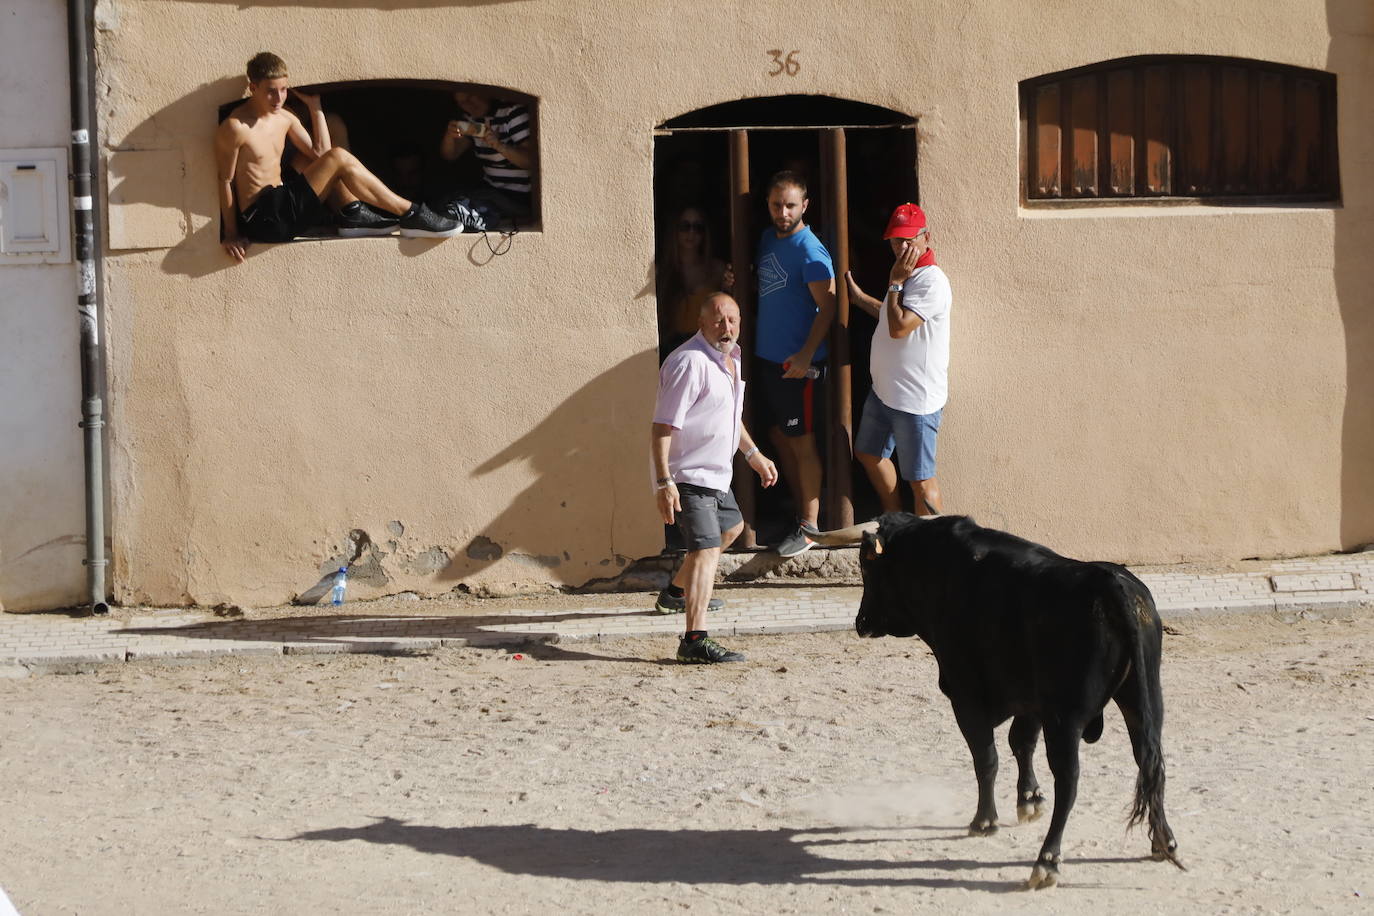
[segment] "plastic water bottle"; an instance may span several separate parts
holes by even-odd
[[[816,379],[820,377],[821,373],[820,368],[814,365],[810,365],[804,375],[804,378],[809,379]],[[790,361],[787,361],[782,364],[785,372],[790,368]]]
[[[347,567],[341,567],[335,575],[331,593],[331,605],[341,605],[344,601],[347,584]]]

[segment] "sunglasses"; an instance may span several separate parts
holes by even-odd
[[[706,228],[705,221],[696,221],[684,220],[679,222],[677,227],[679,231],[686,232],[704,232]]]

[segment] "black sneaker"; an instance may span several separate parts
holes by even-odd
[[[399,217],[371,206],[362,201],[354,201],[345,205],[338,211],[336,222],[338,235],[342,237],[369,237],[390,235],[397,229]]]
[[[788,558],[796,556],[811,548],[815,543],[806,533],[804,528],[800,523],[798,528],[775,547],[776,552],[783,558]]]
[[[411,238],[445,238],[459,235],[464,229],[457,221],[436,213],[423,203],[415,204],[411,213],[399,219],[400,236]]]
[[[673,596],[667,587],[658,596],[655,606],[656,612],[662,614],[685,613],[686,605],[685,595],[679,596]],[[708,600],[708,611],[715,611],[723,608],[725,604],[724,600],[714,597]]]
[[[745,657],[742,653],[726,649],[710,637],[704,637],[694,641],[680,640],[677,656],[678,662],[693,664],[706,664],[744,661]]]

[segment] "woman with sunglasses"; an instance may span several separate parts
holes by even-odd
[[[712,293],[732,291],[734,280],[733,272],[727,264],[713,255],[710,231],[704,211],[697,206],[687,206],[678,213],[664,242],[657,287],[662,342],[660,360],[697,332],[701,305]]]

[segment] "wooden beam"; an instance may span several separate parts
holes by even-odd
[[[849,336],[850,303],[844,277],[850,266],[849,252],[846,137],[844,128],[826,130],[823,138],[824,162],[823,184],[827,191],[827,203],[834,249],[831,253],[836,275],[837,311],[830,335],[828,394],[829,431],[828,468],[825,476],[828,494],[825,526],[831,529],[849,527],[853,522],[852,480],[853,454],[852,381]]]
[[[742,336],[747,342],[755,339],[755,317],[752,263],[752,240],[749,233],[751,200],[748,131],[740,129],[729,131],[730,177],[729,209],[731,238],[730,253],[735,279],[733,295],[740,307]],[[745,520],[745,528],[735,544],[740,548],[751,549],[757,546],[755,525],[755,475],[740,458],[737,451],[735,467],[735,493]],[[752,428],[747,401],[744,410],[744,424],[754,435],[759,436],[761,432]],[[741,369],[743,378],[748,379],[750,361],[744,358]]]

